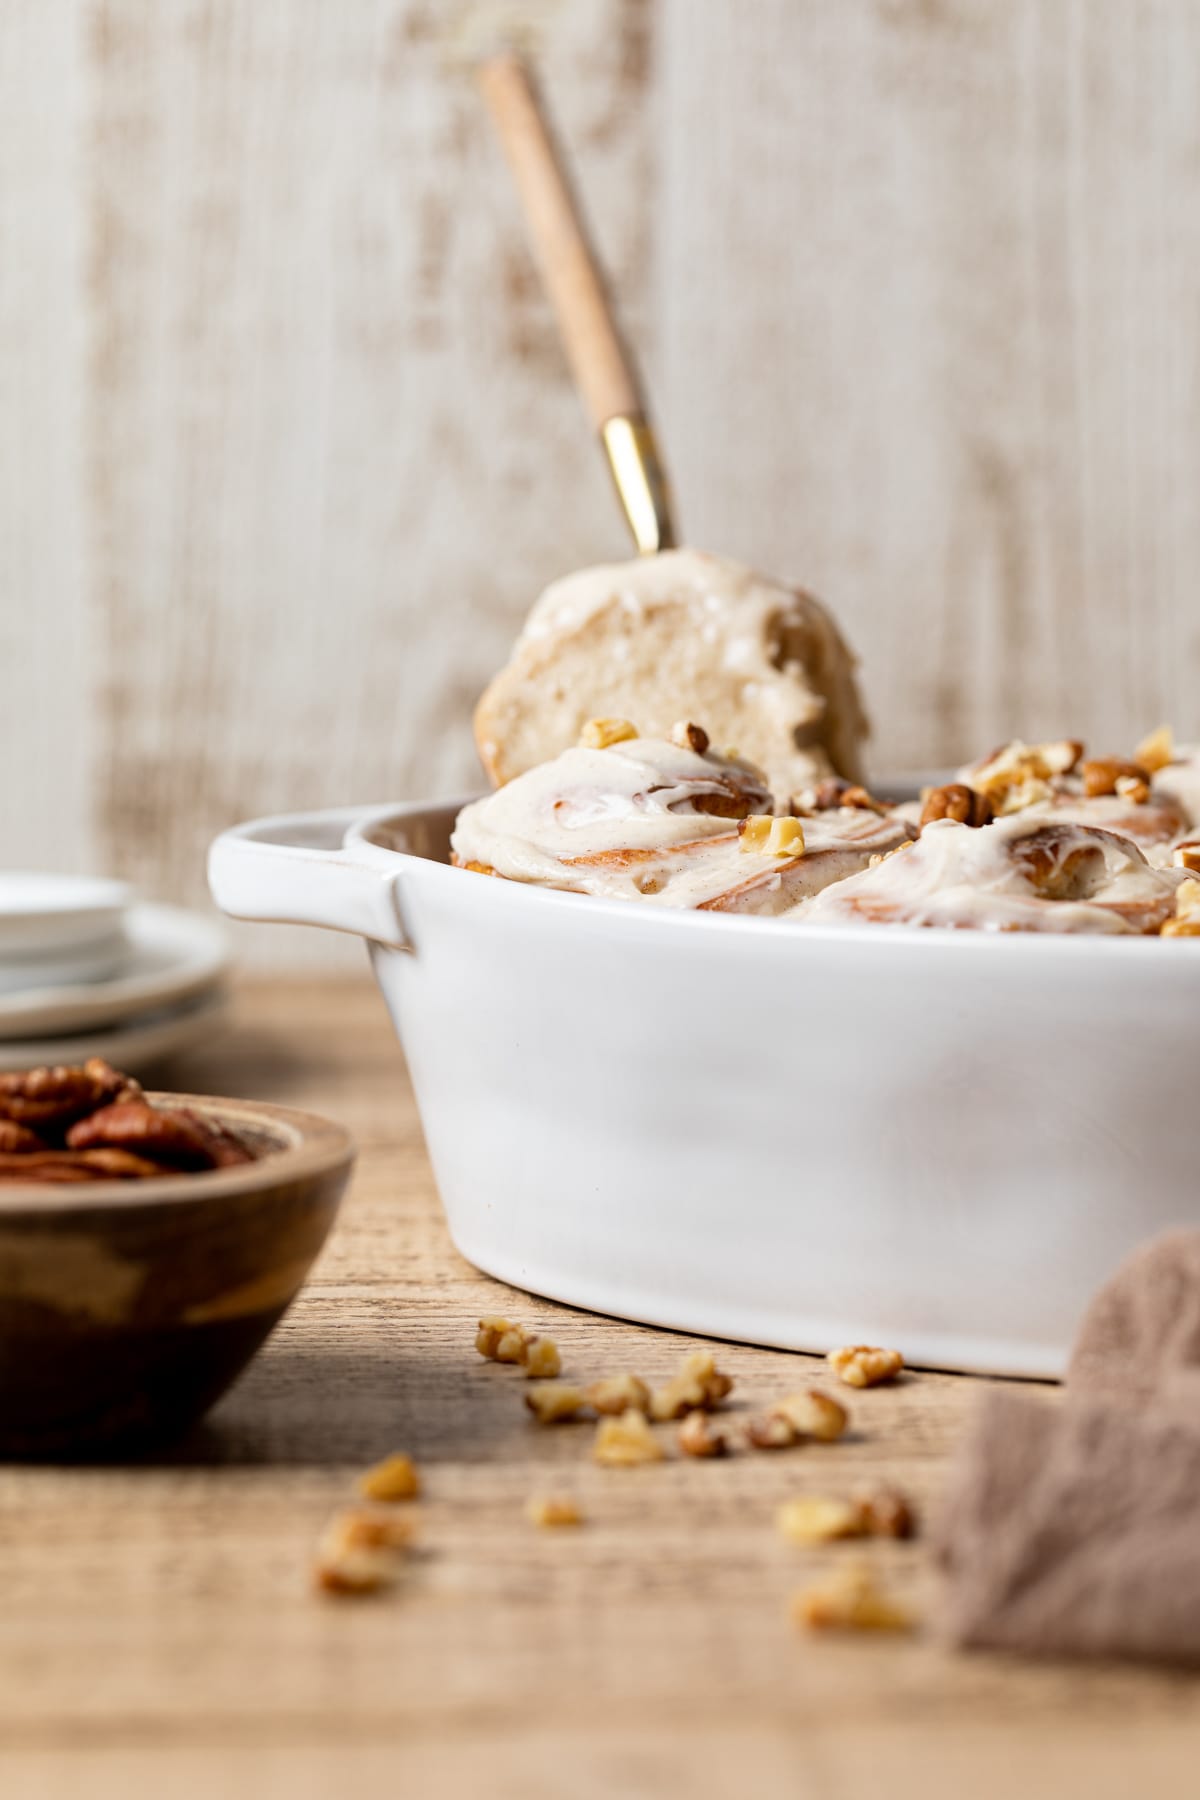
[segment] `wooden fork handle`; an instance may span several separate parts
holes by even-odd
[[[641,388],[616,326],[603,275],[590,242],[583,215],[527,64],[508,52],[481,64],[479,81],[518,188],[539,270],[553,305],[575,377],[596,431],[601,432],[611,417],[643,412]]]
[[[529,69],[519,57],[506,53],[488,59],[479,68],[479,83],[505,151],[520,196],[536,260],[558,322],[574,378],[592,422],[602,440],[624,509],[639,550],[652,553],[674,543],[667,486],[634,364],[618,330],[602,269],[591,244],[583,215]]]

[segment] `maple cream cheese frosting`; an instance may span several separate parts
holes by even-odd
[[[1131,841],[1094,827],[1043,817],[1032,807],[978,829],[945,818],[925,825],[918,841],[865,872],[821,893],[802,912],[805,923],[900,924],[982,930],[1128,934],[1157,932],[1174,914],[1182,872],[1154,869]]]
[[[773,800],[757,772],[747,764],[660,740],[630,738],[602,748],[579,747],[522,776],[461,812],[450,843],[456,863],[518,881],[539,883],[612,898],[634,898],[667,907],[783,914],[828,883],[852,874],[911,834],[906,823],[865,810],[838,807],[804,820],[790,835],[787,850],[759,849],[738,823],[772,814]]]

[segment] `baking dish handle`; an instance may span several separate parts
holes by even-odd
[[[366,844],[344,845],[347,830],[368,815],[371,809],[344,808],[256,820],[226,831],[211,844],[208,861],[209,888],[220,910],[235,918],[265,922],[306,924],[354,934],[393,948],[409,948],[400,915],[394,859]]]

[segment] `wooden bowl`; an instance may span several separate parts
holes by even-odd
[[[231,1384],[287,1309],[301,1286],[330,1229],[354,1159],[353,1141],[343,1129],[317,1116],[268,1105],[170,1093],[149,1098],[186,1106],[229,1125],[258,1153],[255,1162],[210,1172],[59,1187],[0,1185],[0,1457],[52,1459],[96,1457],[177,1435],[197,1420]]]

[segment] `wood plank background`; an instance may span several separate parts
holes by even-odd
[[[220,826],[261,811],[461,790],[476,781],[468,709],[541,584],[577,564],[625,554],[623,533],[530,266],[513,197],[469,79],[469,55],[504,30],[537,51],[658,404],[689,537],[806,581],[830,600],[863,655],[880,767],[947,761],[1008,735],[1072,729],[1118,747],[1164,716],[1200,735],[1200,4],[1188,0],[662,0],[361,0],[335,7],[318,0],[43,0],[0,9],[0,721],[8,768],[6,862],[120,869],[157,895],[201,900],[204,845]],[[245,940],[261,961],[346,954],[325,938],[257,931]]]

